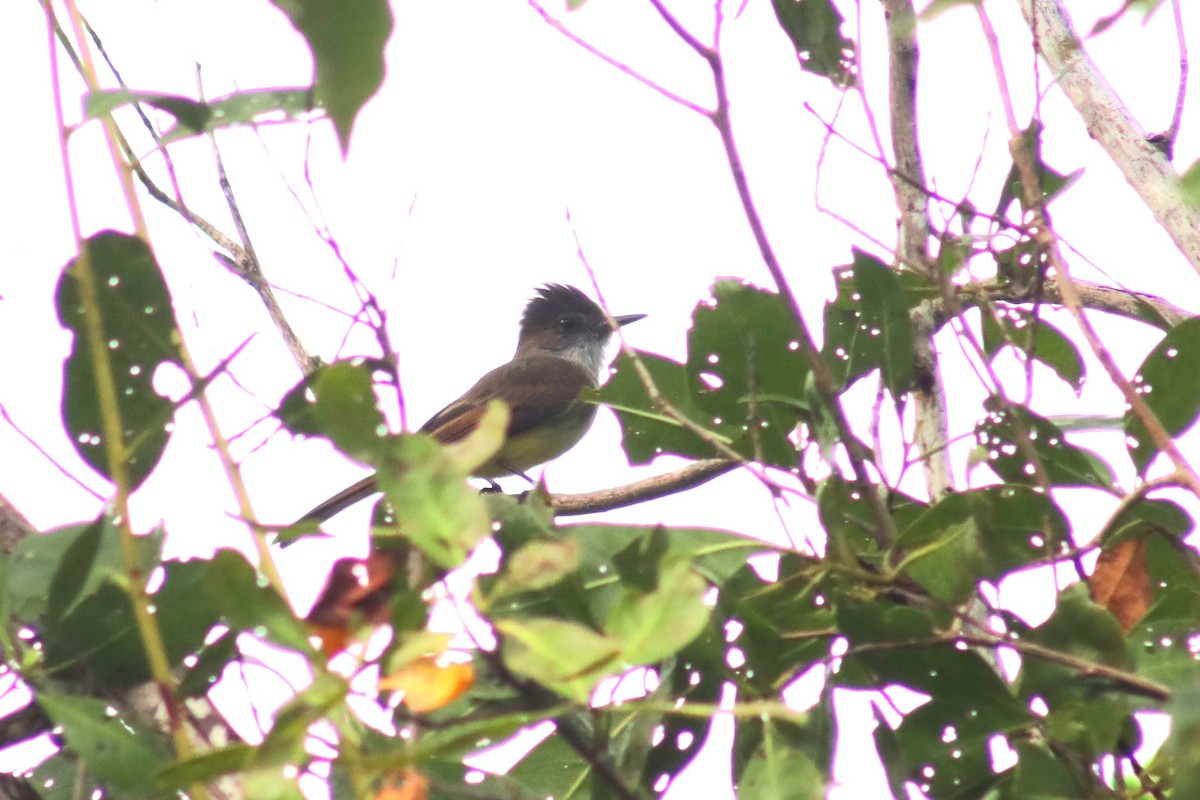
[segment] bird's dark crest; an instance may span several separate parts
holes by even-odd
[[[543,327],[556,321],[564,312],[578,314],[590,321],[603,322],[604,316],[600,307],[578,288],[561,284],[547,284],[536,290],[536,295],[526,304],[521,321],[522,329]]]

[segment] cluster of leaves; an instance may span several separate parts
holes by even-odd
[[[895,792],[914,781],[933,797],[1074,797],[1098,790],[1091,763],[1137,746],[1135,711],[1158,707],[1171,689],[1179,705],[1200,676],[1191,650],[1200,580],[1180,540],[1193,523],[1178,506],[1162,500],[1130,504],[1100,535],[1103,548],[1138,543],[1147,598],[1118,617],[1077,586],[1062,593],[1051,619],[1036,628],[1006,617],[1006,627],[1027,649],[1019,681],[1005,682],[960,628],[958,610],[980,584],[1062,557],[1070,544],[1070,521],[1030,475],[1024,436],[1050,485],[1112,488],[1112,473],[1099,457],[1067,441],[1053,421],[1011,403],[990,400],[977,429],[983,460],[1004,482],[926,503],[891,492],[888,507],[899,537],[883,550],[861,493],[832,470],[811,476],[827,541],[823,559],[774,549],[731,531],[630,526],[557,526],[544,502],[478,494],[464,478],[498,448],[508,415],[499,405],[471,438],[447,448],[421,435],[383,433],[375,363],[341,362],[321,368],[284,397],[278,416],[295,434],[326,437],[345,453],[373,467],[394,517],[375,531],[375,548],[432,565],[421,579],[397,569],[384,605],[395,634],[380,662],[414,698],[393,713],[410,738],[389,738],[367,728],[350,712],[348,679],[330,671],[304,623],[241,555],[225,550],[209,561],[162,561],[161,534],[139,537],[133,570],[107,518],[24,540],[3,563],[4,646],[60,734],[63,750],[39,769],[47,797],[101,785],[113,796],[152,796],[231,773],[271,796],[299,796],[284,766],[310,767],[306,742],[315,721],[332,721],[339,734],[333,781],[358,791],[415,766],[431,796],[453,797],[464,779],[463,755],[546,718],[559,726],[510,773],[483,781],[505,796],[568,796],[585,788],[639,794],[669,784],[706,740],[727,685],[738,693],[731,770],[741,797],[821,797],[832,766],[832,690],[905,686],[930,698],[895,729],[880,725],[876,741]],[[830,456],[838,445],[797,348],[794,317],[778,295],[726,279],[695,309],[686,364],[645,353],[624,357],[599,397],[618,411],[630,460],[642,463],[663,452],[696,457],[732,452],[757,463],[797,472],[809,445]],[[179,761],[162,731],[129,715],[116,698],[152,675],[129,595],[145,575],[155,575],[152,599],[166,655],[178,675],[175,699],[203,694],[239,657],[237,637],[247,633],[308,658],[315,680],[280,711],[262,746],[237,743]],[[142,377],[173,356],[175,329],[169,295],[144,242],[107,231],[87,243],[103,324],[122,419],[139,421],[121,432],[132,480],[139,483],[163,454],[173,409]],[[827,308],[824,360],[844,388],[873,373],[899,398],[912,386],[910,308],[929,293],[915,277],[862,254],[834,272],[840,291]],[[473,680],[430,703],[405,669],[446,647],[425,633],[427,589],[489,537],[501,551],[499,570],[478,580],[471,600],[500,646],[471,652]],[[65,369],[64,421],[88,462],[108,475],[93,360],[84,327],[79,272],[72,264],[59,285],[59,315],[77,338]],[[1170,331],[1140,371],[1147,399],[1174,433],[1196,418],[1196,392],[1182,409],[1172,381],[1194,381],[1195,370],[1177,369],[1200,356],[1193,321]],[[782,689],[814,666],[828,669],[822,702],[800,714],[781,703]],[[1040,353],[1020,311],[996,316],[1000,339],[1036,358]],[[647,693],[635,702],[590,707],[600,689],[641,675]],[[1013,767],[993,770],[988,743],[1004,736],[1017,755]],[[1152,451],[1131,435],[1129,456],[1143,469]],[[1179,768],[1188,762],[1186,724],[1177,732]],[[829,657],[836,638],[846,650],[836,663]],[[347,626],[373,622],[350,612]]]
[[[1182,541],[1194,523],[1174,502],[1133,496],[1099,533],[1103,578],[1060,591],[1053,615],[1037,627],[1005,614],[1006,640],[965,624],[960,610],[981,584],[1069,557],[1073,531],[1052,490],[1075,486],[1117,493],[1112,465],[1066,437],[1067,425],[997,393],[979,410],[977,458],[1000,482],[924,503],[888,487],[850,482],[838,471],[838,412],[814,386],[816,367],[832,375],[838,394],[874,374],[899,405],[921,383],[913,364],[912,309],[944,292],[926,277],[859,252],[833,272],[838,294],[827,306],[820,365],[808,359],[794,312],[779,295],[733,280],[720,280],[694,314],[684,363],[647,353],[625,354],[597,399],[617,409],[630,462],[643,464],[662,454],[734,457],[798,476],[817,501],[826,548],[820,556],[773,548],[739,532],[647,526],[557,525],[545,501],[479,495],[464,479],[498,447],[507,416],[500,406],[468,441],[444,448],[424,436],[386,433],[372,363],[347,362],[322,367],[284,397],[277,416],[293,434],[329,438],[343,453],[373,467],[391,513],[374,529],[375,563],[389,566],[371,612],[352,604],[339,619],[351,638],[387,621],[394,635],[378,662],[405,702],[389,713],[402,738],[366,727],[355,714],[350,680],[332,671],[306,624],[240,554],[224,550],[208,561],[163,560],[161,532],[129,540],[108,517],[25,539],[0,562],[1,644],[63,746],[33,777],[41,796],[161,797],[235,773],[249,797],[300,797],[296,776],[315,767],[309,739],[318,721],[337,731],[332,780],[336,796],[369,795],[403,781],[431,797],[645,796],[670,784],[705,742],[731,688],[736,732],[728,763],[740,798],[823,798],[832,773],[833,691],[905,687],[927,698],[894,728],[881,719],[875,742],[895,794],[914,784],[934,798],[1098,797],[1124,789],[1098,766],[1139,746],[1139,710],[1166,710],[1174,721],[1171,740],[1148,770],[1184,797],[1200,794],[1195,641],[1200,591],[1195,552]],[[64,368],[63,422],[87,464],[132,491],[145,479],[165,451],[175,405],[154,393],[149,379],[160,364],[179,360],[171,299],[146,242],[107,231],[90,238],[59,284],[57,313],[76,341]],[[324,107],[346,148],[354,117],[378,86],[391,19],[383,0],[363,0],[352,25],[330,24],[328,5],[310,0],[277,2],[313,49],[316,80],[304,89],[241,93],[206,103],[131,90],[92,95],[87,113],[102,117],[125,103],[147,103],[173,114],[181,136],[280,112],[289,117]],[[306,658],[314,680],[278,712],[261,745],[237,742],[181,758],[167,732],[136,714],[123,693],[150,680],[156,654],[173,668],[173,684],[154,686],[175,713],[241,660],[237,639],[248,634]],[[1191,427],[1200,409],[1200,320],[1169,329],[1137,373],[1145,402],[1173,437]],[[481,619],[469,667],[440,661],[447,643],[426,633],[429,587],[487,540],[501,552],[498,570],[477,580],[470,599]],[[1040,317],[1037,304],[983,309],[983,356],[1013,350],[1079,389],[1085,364],[1072,341]],[[854,44],[840,35],[841,16],[827,0],[777,0],[773,6],[805,69],[848,86]],[[509,773],[468,781],[461,757],[547,719],[557,727]],[[1025,236],[995,257],[1001,279],[1035,294],[1044,264],[1036,244]],[[1158,451],[1140,418],[1129,412],[1107,421],[1126,430],[1130,462],[1143,477]],[[784,689],[815,668],[827,679],[819,701],[802,713],[782,703]],[[1016,649],[1022,660],[1016,680],[1002,678],[988,653],[1001,643]],[[864,490],[882,495],[896,538],[883,542]],[[948,241],[938,260],[950,278],[972,254],[962,241]],[[160,643],[148,637],[136,605],[148,586]],[[616,684],[641,679],[644,693],[632,702],[606,703]],[[1046,201],[1070,181],[1039,163]],[[1009,181],[996,208],[1000,218],[1023,192]],[[997,739],[1013,751],[1008,766],[992,763]]]

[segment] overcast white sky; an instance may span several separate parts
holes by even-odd
[[[304,183],[305,138],[320,210],[352,266],[387,305],[413,424],[427,416],[512,352],[517,314],[534,287],[549,280],[588,286],[566,218],[567,209],[613,312],[651,314],[626,332],[634,346],[682,358],[690,311],[716,276],[732,275],[770,285],[735,198],[715,132],[707,122],[592,58],[545,25],[525,3],[397,2],[387,82],[358,120],[349,158],[342,163],[327,125],[264,128],[261,143],[248,131],[222,132],[219,142],[266,274],[282,290],[284,307],[308,346],[324,358],[372,351],[373,341],[361,329],[342,344],[356,300],[289,190],[292,186],[315,214]],[[0,63],[9,109],[0,168],[0,218],[8,230],[0,273],[0,399],[16,423],[88,486],[105,490],[71,450],[57,415],[62,358],[70,345],[51,306],[59,268],[73,256],[52,107],[45,27],[37,2],[9,2],[0,7]],[[813,327],[832,292],[831,269],[871,242],[815,209],[816,161],[823,130],[802,104],[831,119],[840,97],[822,80],[802,74],[766,0],[753,0],[724,33],[738,142],[769,234]],[[132,88],[194,95],[197,62],[210,98],[241,88],[305,84],[311,69],[305,47],[282,15],[260,0],[81,3]],[[211,260],[207,242],[147,198],[152,233],[189,347],[206,370],[255,333],[234,369],[240,385],[225,381],[214,389],[228,434],[263,418],[298,376],[254,293]],[[1085,166],[1085,177],[1051,208],[1070,244],[1117,282],[1200,309],[1196,278],[1054,89],[1043,98],[1046,161],[1063,173]],[[1007,131],[975,13],[963,7],[922,26],[921,135],[930,179],[942,195],[959,198],[974,179],[976,203],[990,209],[1007,168]],[[248,549],[244,532],[228,518],[233,500],[194,410],[183,411],[167,457],[134,500],[139,527],[165,520],[174,554],[205,554],[224,544]],[[641,1],[593,0],[576,14],[548,7],[584,38],[681,95],[711,106],[709,73]],[[322,445],[279,436],[268,418],[238,443],[258,511],[263,519],[286,522],[360,473]],[[1091,53],[1147,131],[1166,129],[1174,102],[1178,61],[1168,8],[1142,27],[1131,17],[1088,45]],[[603,519],[713,525],[787,542],[766,493],[746,476],[733,475],[683,497],[604,515]],[[4,424],[0,424],[0,490],[42,529],[94,516],[100,506]],[[884,243],[894,241],[894,205],[881,168],[837,142],[826,155],[820,201]],[[73,134],[71,152],[85,231],[130,230],[96,123]],[[620,457],[615,421],[603,414],[591,437],[545,472],[553,491],[581,491],[624,483],[636,475]],[[1029,38],[1014,2],[989,2],[1023,124],[1035,101]],[[281,558],[298,606],[305,607],[318,588],[311,575],[360,535],[362,517],[348,513],[334,529],[344,538],[290,549]],[[231,232],[204,140],[172,148],[190,207]],[[881,125],[885,122],[886,69],[880,4],[867,1],[861,22],[866,88]],[[951,337],[942,337],[950,390],[960,394],[951,414],[952,435],[970,431],[983,392]],[[1055,410],[1116,412],[1121,404],[1088,357],[1093,379],[1080,402],[1063,386],[1041,376],[1037,391]],[[1135,325],[1115,323],[1106,328],[1128,373],[1157,339]],[[838,772],[846,799],[877,787],[878,773],[858,765]],[[688,1],[672,4],[701,39],[710,36],[711,6]],[[1176,149],[1181,170],[1200,154],[1194,101]],[[859,104],[851,97],[838,127],[871,150]],[[1119,3],[1072,2],[1080,31]],[[796,537],[812,533],[809,510],[799,506],[785,515]],[[65,69],[66,107],[78,121],[80,83]],[[1078,256],[1071,261],[1078,277],[1106,280]],[[869,708],[860,701],[845,712],[869,720]],[[1038,594],[1046,599],[1054,587],[1042,577]],[[843,2],[851,28],[856,8]]]

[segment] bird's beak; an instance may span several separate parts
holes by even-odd
[[[629,315],[616,316],[613,319],[618,328],[645,318],[647,314],[633,314]]]

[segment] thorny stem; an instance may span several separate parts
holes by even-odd
[[[151,674],[167,713],[168,727],[177,756],[187,758],[194,752],[184,726],[162,634],[146,588],[149,577],[142,569],[138,542],[132,530],[128,504],[131,480],[128,469],[128,454],[115,380],[107,346],[94,272],[79,216],[68,146],[69,133],[66,126],[60,76],[57,63],[56,18],[49,2],[42,2],[46,18],[56,116],[59,128],[60,152],[73,234],[78,254],[73,269],[83,311],[85,342],[75,344],[87,347],[91,355],[109,474],[116,488],[113,504],[114,522],[118,526],[120,550],[128,584],[128,594]],[[123,191],[128,209],[139,237],[147,242],[145,222],[133,188],[131,172],[116,146],[115,121],[109,116],[103,120],[109,151]],[[81,24],[81,16],[73,0],[67,0],[67,12],[79,49],[81,73],[89,89],[95,91],[99,85]],[[192,789],[200,799],[208,796],[205,787],[197,783]]]

